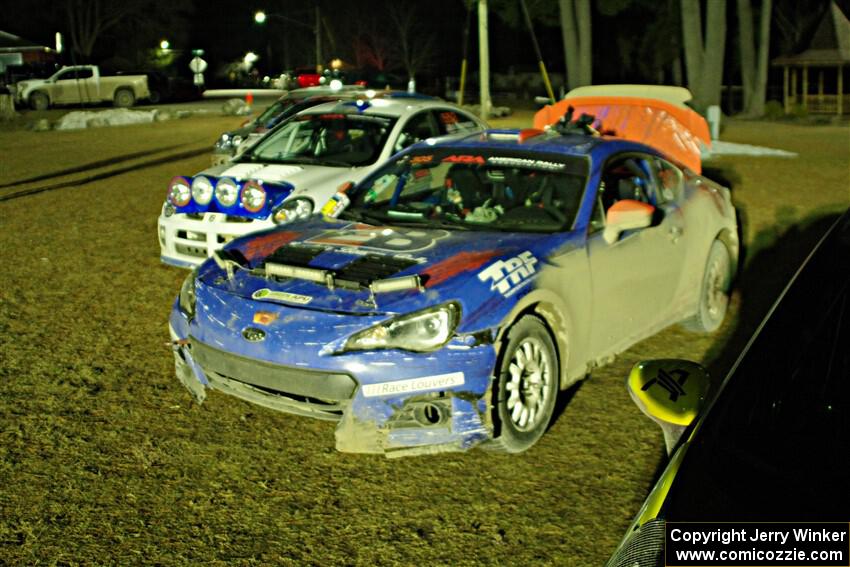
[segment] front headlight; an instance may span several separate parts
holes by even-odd
[[[241,196],[241,203],[243,207],[250,212],[258,212],[265,206],[266,200],[266,191],[258,181],[254,180],[250,180],[243,186]]]
[[[184,280],[179,295],[179,309],[187,316],[189,320],[193,319],[195,314],[195,303],[196,299],[195,288],[195,283],[197,274],[197,270],[193,270]]]
[[[194,178],[191,185],[192,195],[196,202],[201,205],[207,205],[212,199],[214,189],[211,181],[206,176],[200,176],[195,178]]]
[[[215,189],[215,198],[222,206],[229,207],[235,204],[238,196],[239,190],[238,186],[235,180],[226,177],[219,179]]]
[[[192,193],[188,179],[179,176],[173,178],[169,184],[167,199],[173,205],[177,207],[182,207],[188,205],[191,199]]]
[[[344,350],[400,349],[421,352],[433,351],[445,345],[451,338],[460,320],[461,310],[457,303],[452,302],[393,319],[360,332],[349,338],[345,345]]]
[[[308,218],[313,212],[313,202],[305,198],[296,198],[285,202],[273,212],[272,219],[277,224],[284,224]]]

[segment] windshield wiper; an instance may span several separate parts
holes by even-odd
[[[339,160],[335,160],[313,157],[300,157],[296,158],[293,158],[293,163],[304,163],[314,165],[319,165],[335,167],[352,167],[352,164]]]

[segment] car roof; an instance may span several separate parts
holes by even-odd
[[[302,111],[298,115],[313,114],[319,114],[331,112],[343,112],[360,113],[368,115],[378,115],[398,118],[423,109],[434,108],[451,108],[461,110],[456,106],[436,98],[402,97],[391,96],[387,97],[377,96],[367,100],[368,106],[364,109],[360,110],[350,103],[330,102],[321,104]]]
[[[476,132],[465,135],[440,138],[431,145],[436,146],[462,149],[504,149],[511,148],[531,152],[540,152],[580,156],[590,156],[596,158],[602,158],[616,151],[631,151],[661,155],[658,151],[644,144],[607,136],[593,136],[581,134],[558,134],[554,132],[544,132],[531,130],[509,129],[489,129],[483,132]],[[522,139],[521,134],[530,136]],[[416,148],[423,147],[417,143]]]

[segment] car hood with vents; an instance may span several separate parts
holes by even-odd
[[[228,257],[236,258],[243,268],[234,270],[230,279],[211,261],[200,270],[201,282],[247,299],[338,313],[368,314],[409,312],[452,300],[462,301],[465,312],[496,302],[513,304],[505,298],[520,297],[542,268],[544,259],[551,253],[552,235],[420,228],[411,226],[378,226],[340,221],[315,220],[292,227],[276,229],[234,241],[226,250]],[[412,276],[418,277],[418,283],[395,291],[375,291],[375,284]],[[308,269],[294,277],[275,277],[273,265]],[[331,280],[310,280],[320,272],[331,276]]]

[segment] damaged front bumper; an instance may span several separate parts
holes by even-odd
[[[412,364],[410,353],[397,352],[398,364],[388,364],[386,351],[382,361],[374,364],[349,363],[331,371],[320,371],[280,366],[227,353],[191,339],[181,317],[175,314],[170,325],[177,377],[199,403],[203,402],[209,388],[279,411],[339,422],[334,433],[338,451],[360,453],[382,453],[389,457],[467,450],[491,438],[493,429],[490,416],[492,373],[496,360],[496,351],[491,343],[455,349],[439,358],[429,355],[429,363],[439,362],[440,373],[424,374],[421,365]]]

